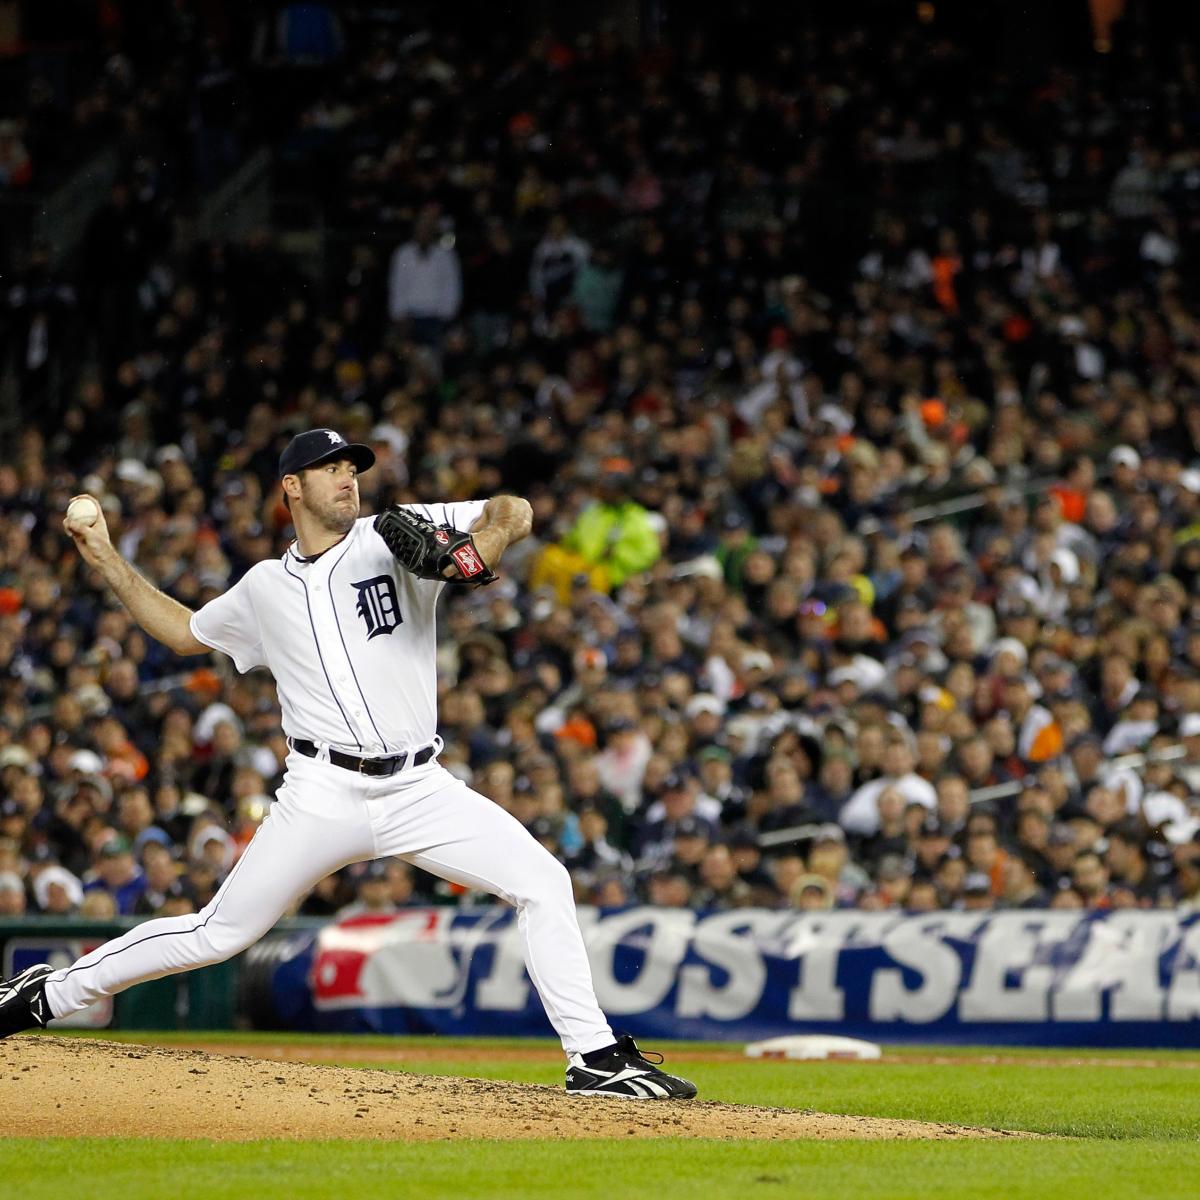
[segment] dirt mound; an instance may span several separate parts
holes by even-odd
[[[496,1138],[681,1137],[786,1139],[989,1138],[1021,1135],[915,1121],[875,1119],[707,1102],[644,1102],[569,1096],[559,1089],[521,1084],[264,1060],[198,1051],[38,1035],[0,1041],[0,1100],[5,1136],[150,1136],[236,1140],[263,1138],[424,1140]]]

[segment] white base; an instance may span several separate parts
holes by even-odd
[[[804,1060],[819,1060],[838,1059],[862,1061],[878,1060],[881,1056],[881,1046],[863,1040],[829,1035],[788,1035],[748,1044],[745,1048],[745,1056],[753,1058]]]

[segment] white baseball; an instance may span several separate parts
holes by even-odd
[[[100,508],[94,499],[87,497],[80,497],[72,500],[66,511],[66,518],[74,524],[90,526],[96,524],[100,516]]]

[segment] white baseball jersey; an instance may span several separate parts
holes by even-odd
[[[258,562],[233,587],[192,615],[190,629],[199,641],[230,656],[241,673],[265,665],[276,679],[285,735],[373,758],[428,745],[436,735],[436,603],[444,583],[419,579],[399,567],[369,517],[360,518],[343,540],[311,561],[301,557],[294,543],[280,559]],[[484,500],[460,503],[406,506],[437,522],[465,531],[483,512]]]

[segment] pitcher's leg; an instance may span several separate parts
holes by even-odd
[[[442,792],[424,802],[425,813],[436,814],[437,836],[430,836],[429,820],[419,822],[426,837],[426,848],[414,853],[410,847],[392,850],[415,865],[448,880],[490,892],[512,903],[518,909],[518,925],[524,940],[526,967],[567,1054],[584,1053],[613,1044],[614,1037],[595,996],[588,959],[577,919],[570,877],[565,868],[508,813],[456,780]]]
[[[53,1016],[62,1017],[82,1009],[101,997],[115,995],[134,984],[224,960],[257,941],[297,897],[334,869],[374,854],[369,826],[349,801],[330,796],[327,812],[318,804],[297,803],[292,795],[277,802],[213,899],[199,913],[148,921],[96,949],[46,980],[46,994]]]

